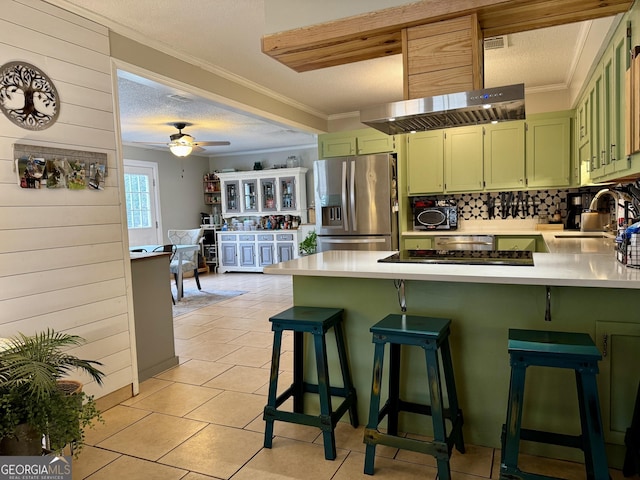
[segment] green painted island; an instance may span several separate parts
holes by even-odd
[[[598,378],[610,467],[620,468],[624,454],[623,438],[630,421],[640,374],[635,367],[640,356],[640,316],[636,311],[640,300],[640,272],[617,263],[612,253],[589,255],[565,253],[534,253],[534,267],[518,266],[381,264],[376,261],[393,252],[330,251],[271,266],[264,273],[293,275],[294,305],[341,307],[345,309],[345,327],[350,361],[357,391],[360,418],[367,418],[372,372],[373,347],[369,327],[390,313],[401,313],[396,281],[404,279],[407,314],[451,318],[451,344],[456,381],[465,421],[463,429],[466,440],[477,445],[499,447],[502,424],[505,420],[510,369],[507,348],[508,328],[583,332],[590,334],[604,355]],[[545,368],[531,368],[528,374],[523,423],[530,427],[578,435],[580,426],[573,371]],[[407,400],[428,399],[424,355],[420,349],[403,352],[403,393]],[[525,443],[522,451],[582,461],[582,453],[572,449]],[[406,414],[402,430],[412,433],[431,434],[429,418]],[[547,285],[551,294],[550,321],[545,321]],[[335,351],[329,355],[335,360]]]

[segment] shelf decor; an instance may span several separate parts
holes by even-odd
[[[0,67],[0,109],[9,120],[20,127],[29,130],[43,130],[51,126],[58,119],[60,108],[58,94],[54,85],[47,75],[34,66],[24,62],[9,62]]]

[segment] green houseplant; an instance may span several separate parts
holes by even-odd
[[[84,429],[95,419],[102,419],[93,398],[82,391],[82,384],[62,378],[77,369],[86,372],[101,386],[104,374],[96,368],[101,363],[90,360],[83,360],[65,353],[65,348],[83,343],[82,337],[56,332],[50,329],[30,337],[22,334],[3,340],[0,346],[0,455],[42,455],[42,438],[46,439],[48,448],[53,451],[60,451],[68,444],[73,444],[76,454],[82,446],[84,438]]]
[[[310,231],[299,245],[299,250],[302,255],[308,255],[316,253],[317,245],[317,234],[314,230]]]

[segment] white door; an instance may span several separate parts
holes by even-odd
[[[130,246],[154,244],[163,244],[163,239],[159,211],[159,197],[157,189],[158,168],[156,163],[128,160],[124,159],[124,178],[129,242]]]

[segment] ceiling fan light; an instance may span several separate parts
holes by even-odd
[[[179,143],[169,144],[169,146],[171,153],[178,157],[185,157],[189,155],[192,151],[193,147],[191,144]]]

